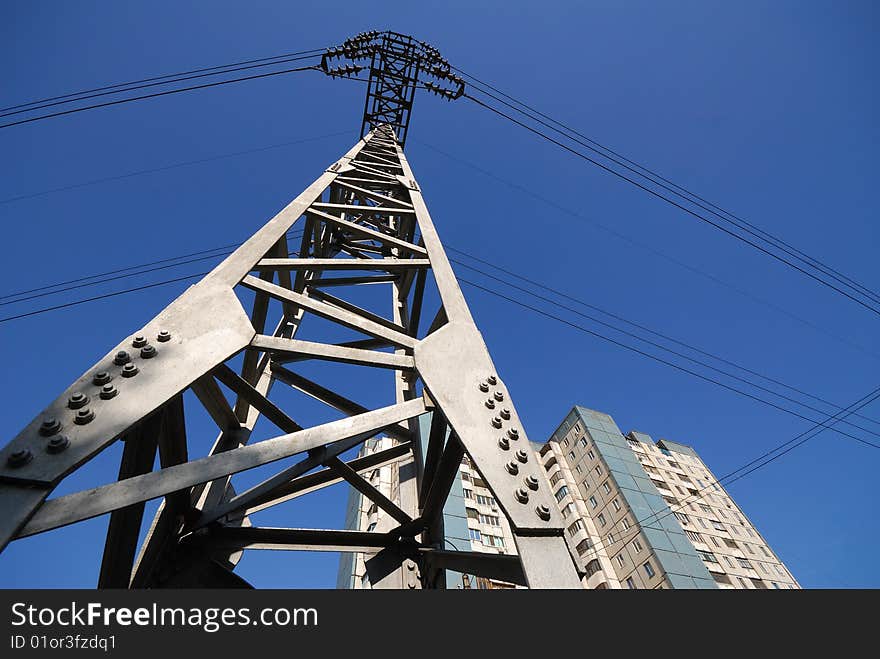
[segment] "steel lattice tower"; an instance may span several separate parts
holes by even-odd
[[[511,395],[493,363],[464,298],[403,149],[416,87],[422,86],[448,99],[460,97],[465,86],[433,47],[401,34],[370,32],[325,53],[321,67],[330,76],[351,76],[369,66],[370,76],[361,139],[296,198],[205,277],[103,357],[43,410],[0,452],[0,544],[106,514],[110,515],[98,587],[248,586],[233,571],[244,549],[357,551],[372,555],[366,565],[373,588],[444,587],[443,570],[451,569],[537,587],[580,587],[579,576],[563,535],[563,523],[530,449]],[[519,557],[447,551],[443,543],[442,509],[465,451],[484,478],[512,526]],[[370,532],[253,526],[249,516],[344,479],[385,511],[385,526]],[[386,406],[367,408],[339,393],[336,384],[314,382],[296,370],[298,365],[328,362],[383,371],[390,380]],[[124,444],[117,482],[49,499],[59,482],[118,439]],[[190,390],[220,429],[207,457],[190,456],[183,399]],[[304,428],[276,397],[279,388],[291,388],[341,412],[342,419]],[[378,491],[361,473],[394,461],[400,465],[400,488],[394,502]],[[354,340],[303,340],[300,330],[314,319],[357,335]],[[239,492],[232,481],[235,474],[270,463],[284,464],[274,475]],[[345,462],[339,456],[380,434],[395,440],[393,448]],[[362,287],[385,289],[383,309],[370,309],[350,301]],[[422,330],[426,285],[433,280],[440,307]],[[163,500],[138,550],[146,500]],[[259,419],[269,421],[281,434],[249,443]],[[290,253],[287,237],[294,225],[304,230],[298,252]],[[420,441],[418,417],[431,413],[430,436]],[[327,378],[346,379],[338,367],[324,366]],[[350,62],[333,68],[338,58]]]

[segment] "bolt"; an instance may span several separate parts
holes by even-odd
[[[95,374],[93,378],[93,384],[97,385],[101,385],[105,384],[111,380],[110,374],[106,371],[100,371]]]
[[[167,330],[163,330],[158,333],[157,338],[158,342],[168,342],[171,338],[171,334]]]
[[[132,342],[132,346],[135,348],[140,348],[147,345],[147,341],[145,337],[141,335],[136,336]]]
[[[520,462],[525,463],[528,461],[528,453],[523,449],[521,449],[516,452],[516,457]]]
[[[114,397],[118,394],[118,390],[116,388],[112,383],[108,383],[103,386],[99,395],[101,399],[106,400],[112,399]]]
[[[483,381],[479,383],[479,388],[481,392],[487,393],[489,390],[489,386],[487,382]]]
[[[513,441],[518,440],[519,436],[519,431],[515,428],[510,428],[508,431],[508,435],[510,439],[515,440]]]
[[[503,450],[508,450],[509,448],[509,442],[505,437],[501,437],[498,441],[498,446]]]
[[[551,512],[549,507],[544,504],[540,504],[535,509],[537,514],[541,519],[545,521],[549,521],[551,516]]]
[[[50,417],[44,420],[41,425],[39,431],[40,435],[47,436],[53,435],[60,431],[61,427],[61,423],[55,418]]]
[[[495,404],[494,400],[490,398],[485,401],[485,406],[490,409],[494,409],[495,408]]]
[[[510,410],[506,408],[505,408],[500,411],[500,416],[505,420],[509,420],[511,416]]]
[[[504,466],[511,475],[516,475],[519,470],[518,464],[514,461],[510,461]]]
[[[144,346],[141,350],[140,355],[144,359],[149,359],[154,357],[157,355],[157,351],[155,347],[149,344]]]
[[[132,363],[127,363],[123,368],[121,373],[123,377],[134,377],[139,371],[138,367]]]
[[[7,459],[7,463],[10,467],[15,468],[21,467],[30,462],[33,458],[32,452],[28,449],[23,449],[12,452]]]
[[[130,362],[130,358],[129,354],[125,351],[120,350],[116,355],[114,359],[114,364],[118,365],[122,365],[126,364]]]
[[[71,395],[68,400],[68,407],[71,409],[78,409],[85,406],[89,402],[89,398],[84,393],[78,392]]]
[[[500,402],[504,400],[504,396],[502,392],[498,391],[495,391],[493,395],[496,401]]]
[[[66,435],[56,435],[49,440],[46,447],[46,452],[53,454],[59,453],[68,448],[70,441]]]
[[[497,378],[493,375],[491,375],[486,379],[489,384],[493,386],[497,384]]]
[[[529,489],[533,490],[537,490],[539,486],[539,482],[536,476],[530,475],[525,478],[525,483]]]
[[[85,407],[77,411],[74,421],[77,425],[83,425],[87,424],[92,421],[95,417],[94,413],[89,407]]]
[[[515,497],[519,502],[524,504],[528,502],[529,498],[529,493],[525,488],[520,488],[515,491]]]
[[[493,427],[497,428],[501,428],[503,424],[503,423],[500,417],[497,416],[492,419],[491,423]]]
[[[412,560],[408,559],[405,563],[407,569],[411,571],[415,569],[416,565],[415,564]]]

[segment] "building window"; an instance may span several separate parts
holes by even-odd
[[[761,546],[760,548],[766,557],[772,557],[766,548],[767,547]]]
[[[582,437],[579,442],[581,446],[585,448],[586,447],[588,446],[588,441],[586,437]]]
[[[675,512],[674,514],[679,521],[684,525],[688,525],[689,523],[689,518],[687,514],[680,512]]]
[[[555,498],[559,503],[568,493],[568,489],[564,484],[555,494]]]
[[[563,507],[561,511],[563,518],[567,518],[569,516],[574,512],[575,508],[574,504],[570,502]]]
[[[697,554],[701,557],[703,561],[710,563],[718,563],[716,557],[711,552],[699,551],[698,549]]]
[[[702,537],[698,533],[689,530],[685,530],[686,535],[691,541],[696,542],[703,542]]]
[[[581,474],[582,472],[582,466],[579,464],[578,464],[575,469],[577,474]]]
[[[603,489],[606,494],[610,494],[611,492],[611,487],[609,481],[606,480],[602,485]]]
[[[596,508],[597,504],[597,500],[594,496],[590,496],[589,498],[589,502],[592,508]]]
[[[552,475],[550,479],[550,484],[551,486],[556,484],[562,477],[562,472],[558,471]]]
[[[706,513],[710,513],[712,512],[710,507],[705,504],[699,504],[701,510]]]
[[[621,551],[615,558],[620,568],[623,568],[625,564],[625,557],[623,553]]]
[[[624,531],[628,530],[631,526],[632,525],[628,522],[627,518],[624,517],[621,522],[622,527]]]
[[[472,490],[465,488],[463,488],[463,492],[464,498],[469,499],[473,499],[473,494]]]
[[[569,443],[569,441],[566,437],[562,442],[563,447],[568,447]]]
[[[471,480],[470,474],[466,472],[461,472],[461,477],[463,481],[470,482]]]
[[[730,567],[734,567],[734,563],[732,561],[730,557],[725,555],[724,558],[727,563]]]
[[[367,532],[371,532],[376,528],[377,524],[376,522],[372,522],[368,525],[367,530]]]
[[[601,565],[597,559],[592,559],[585,567],[585,571],[588,577],[593,575],[601,570]]]
[[[650,562],[647,562],[643,564],[643,568],[648,577],[651,578],[655,576],[655,572]]]
[[[576,544],[576,549],[579,555],[583,555],[584,554],[591,549],[592,545],[589,539],[585,539]]]
[[[771,582],[772,585],[774,589],[780,589],[780,588],[779,584],[775,582]]]
[[[714,545],[717,547],[721,547],[721,545],[718,540],[715,536],[710,536]]]
[[[581,519],[577,519],[572,524],[568,526],[567,531],[571,536],[575,535],[578,531],[582,530],[584,527],[583,523]]]
[[[479,493],[476,497],[477,502],[484,505],[496,506],[496,501],[493,497],[489,496],[479,495]]]
[[[482,542],[482,537],[480,531],[476,529],[469,528],[469,535],[471,540],[478,542]]]
[[[751,569],[752,567],[751,563],[746,559],[737,557],[737,560],[740,566],[744,568]]]
[[[638,539],[636,539],[631,543],[634,550],[637,553],[642,552],[643,548],[642,544],[640,543]]]
[[[626,583],[628,588],[631,589],[635,589],[636,587],[633,578],[629,577],[631,578],[627,578]]]
[[[483,534],[483,544],[503,549],[505,545],[504,544],[503,538],[496,536]]]
[[[569,456],[569,460],[573,462],[576,458],[574,451],[569,451],[568,456]]]
[[[595,468],[595,472],[597,475],[601,475],[602,473],[601,466],[597,465]]]
[[[697,518],[703,528],[708,528],[708,526],[703,518],[699,517]]]
[[[589,460],[593,460],[595,459],[595,455],[592,450],[589,450],[588,453],[588,457],[591,459]]]
[[[621,510],[621,506],[618,499],[616,497],[612,502],[613,507],[615,511],[619,511]]]
[[[603,514],[601,512],[597,517],[597,518],[600,523],[600,525],[604,527],[606,524],[606,520]]]
[[[491,515],[485,515],[481,513],[479,515],[479,519],[481,523],[493,526],[500,526],[499,517]]]

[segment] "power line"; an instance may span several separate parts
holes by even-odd
[[[733,379],[772,395],[794,403],[812,411],[825,415],[825,411],[778,392],[716,367],[650,340],[589,315],[578,311],[566,305],[555,302],[551,299],[537,294],[529,290],[455,259],[450,260],[464,267],[502,283],[516,290],[569,311],[581,317],[637,340],[708,369],[726,377]],[[880,433],[871,430],[858,425],[847,422],[850,426],[880,438]],[[564,297],[617,318],[619,317],[565,295]],[[622,321],[640,328],[643,327],[624,319]],[[692,350],[697,350],[687,344],[675,341]],[[551,289],[538,284],[547,291]],[[834,407],[839,407],[831,403],[826,403]],[[651,330],[643,330],[656,334]]]
[[[236,67],[214,72],[178,77],[163,81],[129,87],[124,89],[100,92],[77,97],[73,99],[56,101],[0,114],[0,117],[10,116],[56,106],[104,96],[130,92],[157,86],[167,85],[200,78],[222,75],[239,71],[270,66],[313,58],[317,55],[308,55],[280,60],[275,62]]]
[[[312,53],[317,54],[324,52],[324,48],[319,48],[263,58],[242,61],[229,64],[202,68],[171,74],[146,78],[128,82],[109,85],[67,94],[50,97],[7,107],[0,109],[0,113],[24,107],[87,94],[122,87],[127,87],[144,83],[214,70],[259,62],[263,62]],[[274,62],[266,65],[274,64]]]
[[[868,304],[840,288],[808,271],[784,257],[774,253],[745,237],[738,234],[710,219],[664,196],[658,192],[578,151],[501,111],[468,94],[464,96],[484,108],[500,116],[579,157],[624,180],[708,224],[770,256],[853,301],[880,316],[880,310]]]
[[[0,204],[4,204],[39,197],[44,195],[76,189],[152,173],[156,173],[182,167],[216,161],[304,143],[352,133],[357,131],[347,130],[313,137],[279,143],[236,152],[227,153],[200,159],[175,163],[160,167],[136,171],[128,173],[94,180],[12,197],[0,200]]]
[[[476,283],[459,277],[458,280],[473,287],[546,317],[643,356],[738,394],[815,424],[815,420],[727,384],[647,352],[639,348],[634,347],[573,322],[522,302]],[[880,449],[880,445],[868,441],[840,430],[833,429],[838,433],[872,447]]]
[[[465,279],[459,278],[462,282],[499,297],[527,309],[581,330],[602,339],[667,365],[733,392],[760,402],[797,417],[813,422],[814,420],[797,412],[702,374],[610,337],[526,304]],[[820,409],[798,400],[767,388],[669,348],[566,306],[517,285],[456,260],[452,259],[456,263],[496,280],[506,285],[546,302],[559,306],[601,325],[676,356],[765,392],[801,406],[814,412],[825,413]],[[187,264],[221,256],[224,254],[213,254],[209,256],[201,256],[169,265],[150,267],[155,264],[145,264],[149,269],[127,274],[120,274],[96,281],[76,284],[57,290],[43,293],[39,296],[49,295],[67,290],[93,285],[144,274],[154,271]],[[620,317],[566,295],[539,283],[519,277],[539,287],[571,300],[589,307],[616,318]],[[68,305],[60,305],[0,319],[0,323],[62,308]],[[474,259],[486,263],[502,272],[513,273],[483,260],[453,248],[457,252]],[[873,446],[879,446],[848,433],[835,429],[835,431],[857,441]],[[875,436],[880,436],[875,432],[847,421],[852,427]],[[88,298],[81,303],[103,298],[99,297],[95,298]],[[688,344],[678,342],[690,349],[695,349]],[[82,282],[82,278],[71,282]],[[644,327],[645,331],[656,333]],[[715,358],[710,352],[705,354]],[[642,326],[630,323],[637,327],[642,328]],[[834,403],[825,402],[834,407]],[[92,278],[101,277],[94,274]],[[865,417],[868,421],[877,422]],[[297,236],[289,236],[288,240]],[[164,259],[169,262],[174,259]]]
[[[831,277],[840,283],[856,290],[876,302],[880,302],[880,295],[828,265],[806,254],[785,241],[765,231],[759,227],[711,202],[640,164],[629,159],[549,116],[470,75],[462,72],[478,84],[489,88],[528,110],[527,112],[476,86],[478,91],[544,126],[637,175],[647,179],[653,183],[746,232],[773,245],[784,252]],[[531,112],[561,127],[570,135],[528,113]],[[582,142],[571,134],[586,140]]]
[[[812,329],[875,358],[880,360],[880,355],[855,342],[831,332],[802,317],[795,314],[705,271],[681,261],[650,245],[641,242],[619,231],[613,227],[566,207],[551,199],[523,186],[503,178],[493,172],[414,137],[409,138],[454,161],[477,171],[490,178],[575,218],[585,221],[620,240],[645,251],[728,289],[752,301],[768,308]]]
[[[308,66],[259,74],[199,85],[138,96],[86,106],[82,107],[38,116],[0,125],[0,129],[80,112],[100,108],[141,100],[153,98],[184,92],[214,87],[245,81],[310,70],[321,70],[315,66]]]

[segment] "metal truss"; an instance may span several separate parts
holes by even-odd
[[[345,41],[341,46],[329,49],[322,57],[321,67],[327,75],[348,77],[369,67],[368,85],[361,130],[361,137],[381,125],[392,128],[401,147],[405,146],[414,97],[421,76],[427,77],[421,87],[450,101],[464,95],[464,81],[451,71],[448,63],[435,48],[410,36],[394,32],[381,32],[373,31],[358,35]],[[341,66],[332,66],[337,58],[351,63]]]
[[[125,339],[72,384],[0,452],[0,537],[2,544],[109,513],[110,517],[98,587],[246,586],[233,570],[244,549],[364,551],[373,588],[443,587],[444,568],[540,587],[580,587],[575,565],[564,540],[562,521],[531,451],[511,395],[491,359],[462,294],[411,169],[390,125],[372,130],[291,203],[201,281],[187,290],[144,327]],[[484,477],[513,529],[519,557],[445,551],[443,547],[442,509],[465,451]],[[376,532],[252,526],[251,515],[345,480],[388,513]],[[387,405],[368,408],[342,395],[338,386],[307,379],[299,366],[328,362],[392,373]],[[59,482],[117,440],[124,444],[117,482],[48,499]],[[206,457],[189,455],[184,392],[190,391],[220,429]],[[311,427],[300,426],[294,412],[272,399],[279,388],[293,389],[341,413],[341,418]],[[394,502],[376,489],[364,475],[379,465],[400,463],[401,484]],[[299,330],[314,320],[355,333],[353,340],[304,341]],[[346,462],[339,456],[380,433],[395,440],[393,448]],[[270,463],[281,465],[273,475],[238,492],[233,483],[235,474]],[[366,288],[385,290],[383,312],[351,301]],[[163,499],[138,552],[137,543],[146,500]],[[440,306],[425,330],[422,320],[429,281],[436,286]],[[252,432],[261,417],[277,428],[276,436],[251,442]],[[289,253],[286,236],[296,224],[304,228],[298,255]],[[418,416],[434,413],[424,451],[418,436]]]

